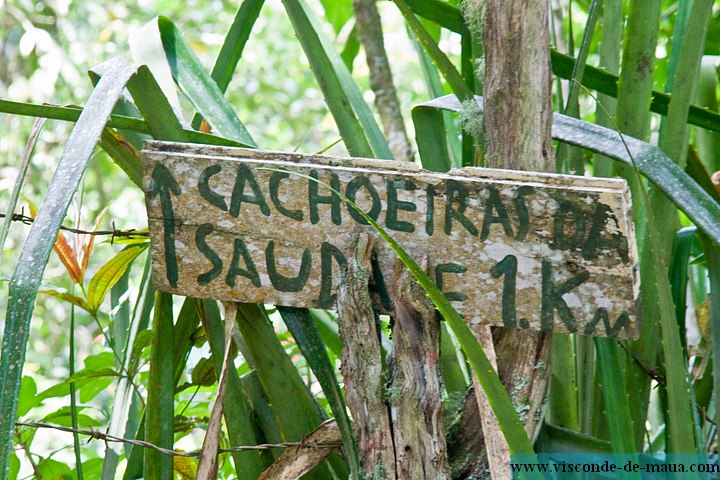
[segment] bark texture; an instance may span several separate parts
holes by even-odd
[[[551,126],[552,122],[548,14],[548,2],[535,0],[489,0],[484,3],[484,20],[483,39],[485,47],[485,126],[487,167],[539,171],[551,171],[553,167],[552,157]]]
[[[397,260],[393,280],[393,299],[395,306],[393,333],[394,355],[391,364],[393,375],[390,390],[390,399],[398,479],[417,480],[433,480],[449,478],[444,425],[444,413],[442,400],[443,390],[439,380],[440,325],[433,306],[423,290],[401,262]]]
[[[378,329],[378,320],[374,311],[368,288],[370,265],[372,250],[367,236],[361,236],[358,240],[354,258],[349,259],[348,266],[338,293],[339,332],[343,342],[342,370],[347,404],[353,419],[353,426],[358,445],[360,459],[365,475],[371,479],[396,479],[395,454],[384,382],[382,352]]]
[[[413,151],[407,136],[395,87],[393,81],[392,74],[384,45],[382,27],[375,0],[353,0],[353,5],[359,39],[364,48],[370,76],[370,85],[375,97],[375,104],[381,119],[385,135],[388,140],[388,145],[396,160],[413,161]]]
[[[257,480],[284,480],[300,478],[318,465],[342,445],[342,437],[334,419],[325,422],[302,440],[301,445],[288,448]],[[327,448],[332,444],[338,444],[337,449]]]
[[[489,167],[537,171],[552,171],[554,165],[551,135],[552,120],[548,12],[548,2],[533,0],[490,0],[484,3],[484,19],[483,40],[485,48],[485,111],[486,159]],[[527,432],[533,439],[539,426],[549,378],[550,344],[551,337],[545,333],[503,329],[495,329],[493,334],[499,368],[499,374],[523,420]]]
[[[358,240],[354,258],[350,259],[338,295],[339,328],[343,343],[343,372],[347,404],[352,416],[364,478],[375,480],[385,479],[400,480],[434,480],[450,478],[446,447],[442,393],[439,374],[440,325],[434,308],[425,293],[412,276],[399,261],[395,265],[391,293],[395,308],[394,324],[392,330],[393,350],[388,361],[388,376],[384,375],[378,322],[369,291],[372,248],[367,236],[361,236]],[[389,376],[388,387],[384,386]]]

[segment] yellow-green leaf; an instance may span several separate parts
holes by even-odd
[[[142,244],[138,245],[131,245],[125,248],[98,270],[90,282],[87,295],[88,306],[92,311],[96,311],[102,303],[107,293],[112,287],[122,276],[138,255],[147,248],[147,244]]]
[[[85,300],[80,297],[73,295],[69,293],[51,289],[47,289],[45,290],[41,290],[40,293],[48,294],[59,299],[64,300],[81,308],[87,311],[92,311],[88,305]]]

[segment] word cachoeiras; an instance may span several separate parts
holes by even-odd
[[[442,173],[428,172],[408,163],[157,142],[147,142],[143,151],[144,185],[152,244],[154,279],[158,290],[202,298],[314,308],[334,308],[340,273],[359,234],[376,234],[363,216],[328,187],[340,192],[383,227],[416,261],[427,260],[430,275],[468,323],[635,339],[638,333],[637,316],[638,295],[637,256],[628,189],[624,180],[471,168]],[[393,312],[385,282],[390,280],[395,256],[390,247],[379,241],[372,268],[381,309]]]

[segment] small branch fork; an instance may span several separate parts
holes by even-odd
[[[89,430],[75,429],[58,425],[36,422],[16,422],[16,427],[39,428],[52,429],[64,432],[75,433],[91,437],[87,440],[101,440],[105,442],[110,442],[125,443],[140,447],[154,449],[166,455],[182,457],[199,457],[201,452],[200,450],[188,452],[177,451],[163,448],[149,442],[144,441],[113,436],[93,429]],[[229,453],[258,450],[265,450],[278,448],[307,447],[318,449],[336,449],[342,447],[342,442],[315,442],[302,441],[300,442],[288,442],[273,444],[263,444],[244,446],[240,446],[224,449],[218,449],[218,454],[223,453]]]
[[[88,231],[65,226],[61,226],[60,229],[66,231],[77,234],[81,234],[97,236],[112,236],[112,239],[117,238],[123,238],[148,237],[150,232],[144,231],[137,231],[136,229],[122,230],[116,229],[113,221],[113,230],[104,230]],[[13,221],[20,222],[24,224],[29,225],[33,223],[35,219],[21,213],[13,213],[11,219]],[[0,214],[0,218],[5,218],[7,214]]]

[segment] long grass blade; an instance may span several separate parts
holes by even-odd
[[[155,445],[172,450],[174,442],[174,391],[175,387],[174,376],[173,314],[172,295],[165,293],[157,292],[152,329],[153,334],[151,347],[145,432],[147,441]],[[173,466],[172,457],[153,449],[148,449],[144,456],[144,477],[151,480],[173,478]]]
[[[287,12],[325,98],[327,104],[334,118],[344,142],[351,155],[371,158],[392,159],[392,155],[381,130],[341,57],[335,50],[311,10],[303,0],[282,0]]]
[[[573,69],[572,76],[569,83],[568,96],[563,113],[574,118],[579,118],[580,113],[579,108],[579,104],[580,84],[584,75],[585,68],[597,21],[600,15],[600,0],[592,0],[589,7],[588,18],[586,22],[580,47]],[[563,165],[567,165],[567,170],[579,175],[582,175],[584,171],[584,162],[581,150],[569,147],[564,144],[560,144],[558,148],[558,153],[556,156],[557,172],[566,171]]]
[[[361,480],[361,467],[356,443],[353,434],[352,425],[347,414],[347,409],[343,394],[337,380],[334,367],[330,361],[325,346],[312,318],[306,309],[296,309],[284,307],[278,307],[279,312],[305,358],[319,382],[333,413],[342,436],[345,455],[350,471],[352,480]]]
[[[418,40],[433,61],[456,95],[462,100],[472,99],[473,95],[472,91],[456,68],[444,53],[440,49],[438,45],[413,12],[405,0],[394,0],[394,2],[400,10],[408,24],[415,34]]]
[[[320,409],[279,340],[262,307],[258,305],[243,304],[238,307],[237,325],[244,341],[240,347],[243,355],[253,367],[274,410],[283,438],[287,441],[297,441],[321,424],[324,419]],[[323,478],[321,470],[314,470],[309,478]]]
[[[30,163],[31,155],[40,134],[45,123],[46,119],[38,118],[35,121],[26,145],[13,189],[10,196],[5,214],[5,218],[0,233],[0,252],[4,250],[4,245],[8,235],[13,216],[27,172]]]
[[[211,76],[220,91],[224,93],[231,80],[254,25],[264,4],[264,0],[244,0],[237,12],[233,22],[226,36],[212,71]],[[199,130],[202,120],[202,115],[196,113],[192,121],[192,127]]]
[[[128,376],[124,376],[119,379],[116,387],[108,431],[110,435],[128,438],[134,438],[137,432],[139,424],[137,417],[137,405],[139,398],[130,376],[135,373],[131,363],[136,354],[133,349],[135,339],[139,331],[147,327],[149,323],[151,301],[154,297],[154,287],[150,277],[151,257],[147,256],[140,281],[139,290],[140,294],[125,329],[124,342],[118,342],[119,335],[113,335],[116,339],[116,345],[120,343],[122,366],[123,371],[128,372]],[[122,450],[121,445],[108,445],[105,451],[101,476],[102,480],[111,480],[116,478],[116,470]],[[127,449],[128,453],[133,449]]]
[[[623,368],[620,361],[621,353],[616,340],[595,338],[595,346],[598,357],[598,366],[605,404],[606,412],[612,412],[612,417],[606,417],[609,429],[612,451],[618,455],[627,456],[623,461],[630,460],[637,462],[637,455],[638,449],[635,443],[634,421],[628,401],[628,393],[625,386],[624,375],[622,375]],[[640,473],[635,474],[629,473],[627,479],[640,479]]]
[[[695,238],[696,227],[687,227],[677,231],[673,245],[673,250],[671,258],[670,273],[670,281],[673,299],[675,306],[675,316],[678,328],[681,333],[680,337],[684,350],[687,350],[686,339],[686,330],[685,323],[687,303],[688,266]]]
[[[229,374],[225,400],[225,420],[230,441],[234,445],[257,445],[261,439],[258,435],[256,421],[249,405],[243,394],[240,380],[236,372],[229,372],[235,374]],[[225,342],[225,333],[217,302],[210,300],[195,300],[197,309],[207,336],[212,354],[213,366],[218,377],[222,369],[222,355]],[[239,478],[257,478],[269,464],[263,462],[260,451],[236,452],[233,456],[236,472]]]
[[[225,92],[229,84],[236,66],[240,59],[253,27],[264,3],[264,0],[244,0],[240,6],[223,44],[211,74],[221,92]]]
[[[595,67],[587,65],[581,84],[591,90],[617,98],[618,94],[618,84],[619,80],[617,76]],[[710,131],[720,132],[720,114],[703,107],[692,105],[688,113],[688,123]],[[563,79],[570,79],[575,61],[573,57],[551,50],[552,73]],[[667,115],[671,96],[652,89],[651,96],[650,111],[662,115]]]
[[[114,60],[107,64],[115,73],[102,79],[89,98],[88,105],[70,134],[41,208],[32,226],[9,285],[9,296],[0,364],[0,478],[7,475],[12,448],[12,441],[17,405],[17,401],[34,303],[47,262],[58,232],[71,201],[111,112],[123,89],[136,70],[120,60]]]
[[[183,39],[180,32],[171,20],[166,17],[160,16],[148,25],[157,28],[162,43],[160,47],[164,49],[165,56],[174,80],[202,117],[209,123],[213,130],[223,136],[252,146],[256,145],[250,134],[240,120],[214,80],[206,71],[196,56]]]

